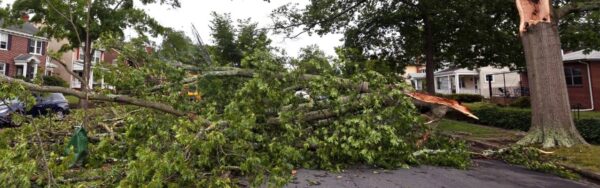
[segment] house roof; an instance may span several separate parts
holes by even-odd
[[[454,72],[461,69],[462,68],[449,68],[447,69],[446,69],[436,72],[439,73]]]
[[[478,73],[479,72],[475,70],[471,70],[466,68],[450,68],[436,72],[435,73],[434,75],[437,76],[449,75],[457,73],[468,75],[477,75]]]
[[[15,25],[4,27],[2,28],[4,29],[21,33],[23,33],[31,35],[35,35],[37,34],[39,30],[33,24],[29,23],[25,23],[21,25]],[[0,25],[1,27],[4,23],[4,20],[1,20],[0,18]]]
[[[36,57],[34,55],[30,54],[21,54],[19,55],[13,59],[16,60],[20,60],[25,61],[31,59],[32,57]]]
[[[589,54],[584,53],[584,50],[568,53],[563,55],[563,61],[570,61],[589,60],[600,60],[600,51],[592,51],[588,53]]]
[[[40,63],[40,61],[35,55],[29,54],[21,54],[17,56],[14,59],[16,63],[27,63],[31,61],[32,60],[34,60],[34,63]]]
[[[411,79],[421,79],[426,77],[426,73],[410,73],[408,77]]]

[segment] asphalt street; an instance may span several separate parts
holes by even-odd
[[[294,181],[286,186],[289,188],[322,187],[333,188],[337,187],[352,188],[449,188],[574,188],[583,187],[587,188],[600,186],[584,180],[576,181],[567,180],[553,175],[532,171],[519,166],[510,165],[499,161],[487,160],[474,160],[473,165],[469,170],[460,170],[451,168],[427,166],[415,167],[410,169],[390,170],[378,170],[367,168],[360,168],[348,169],[341,173],[333,173],[324,171],[312,170],[298,170]]]

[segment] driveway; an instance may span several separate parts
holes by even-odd
[[[572,181],[551,175],[528,170],[522,167],[509,165],[499,161],[487,160],[474,160],[471,169],[467,170],[460,170],[449,168],[425,166],[408,169],[385,171],[387,170],[376,170],[365,168],[361,168],[346,170],[341,173],[330,173],[325,171],[309,170],[298,170],[295,180],[286,186],[287,188],[321,187],[374,188],[390,188],[394,187],[407,188],[520,188],[555,188],[600,187],[596,184],[585,181]]]

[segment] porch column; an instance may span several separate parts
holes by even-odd
[[[35,78],[37,74],[38,66],[40,64],[35,64],[31,67],[33,67],[33,73],[32,78]]]
[[[449,92],[449,94],[452,94],[452,92],[451,88],[452,90],[451,85],[452,83],[451,76],[447,76],[448,82],[447,80],[448,84],[448,88],[447,88]]]
[[[458,74],[455,74],[456,92],[457,94],[460,93],[460,74],[456,73]]]
[[[27,72],[28,64],[26,63],[21,66],[23,66],[23,70],[22,75],[24,78],[27,78]]]
[[[89,89],[93,89],[93,85],[94,81],[93,71],[90,71],[90,76],[89,83],[86,84],[90,85],[88,87]]]

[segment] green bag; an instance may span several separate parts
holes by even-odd
[[[78,167],[82,166],[83,163],[88,154],[88,139],[87,132],[83,127],[79,126],[77,126],[73,135],[70,141],[65,150],[65,154],[68,155],[73,151],[75,156],[73,161],[69,167],[69,168]]]

